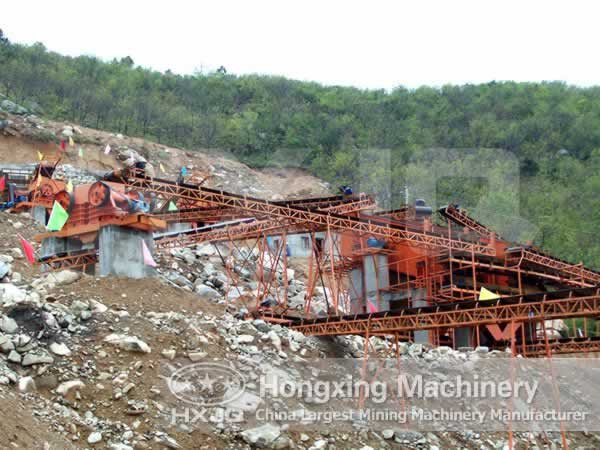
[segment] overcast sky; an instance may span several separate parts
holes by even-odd
[[[399,85],[409,86],[477,83],[498,80],[534,81],[560,80],[579,85],[597,84],[600,75],[599,38],[600,3],[595,1],[473,0],[412,1],[398,0],[379,1],[287,0],[264,1],[200,0],[107,0],[97,1],[40,0],[2,2],[0,26],[11,41],[23,43],[43,42],[47,48],[68,55],[90,54],[106,59],[131,56],[136,64],[162,71],[169,69],[177,73],[214,70],[221,65],[234,74],[256,73],[282,75],[290,78],[361,87],[390,89]]]

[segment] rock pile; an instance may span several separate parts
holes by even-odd
[[[167,279],[178,286],[195,292],[202,297],[223,304],[229,304],[233,301],[254,298],[259,284],[255,281],[256,277],[257,262],[260,256],[257,249],[242,248],[236,249],[229,256],[229,249],[224,245],[213,246],[209,244],[199,244],[193,247],[171,249],[170,256],[175,260],[170,262],[164,261],[163,267],[169,267],[163,271]],[[307,290],[305,281],[296,277],[293,269],[287,268],[287,289],[288,305],[289,309],[304,310]],[[326,315],[327,309],[327,298],[331,299],[331,292],[318,285],[314,291],[314,296],[311,302],[311,311],[318,316]],[[277,265],[275,276],[282,297],[283,275],[281,265]],[[266,252],[263,258],[266,278],[270,277],[273,269],[269,267],[268,261],[271,255]],[[265,295],[265,303],[272,301],[273,296]],[[225,272],[224,267],[228,265],[231,281]]]

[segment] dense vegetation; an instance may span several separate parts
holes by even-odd
[[[42,44],[24,46],[0,39],[0,92],[19,103],[35,102],[48,117],[73,121],[92,127],[141,136],[184,148],[220,148],[253,165],[300,165],[335,183],[346,182],[379,194],[383,205],[396,206],[404,199],[403,186],[409,184],[411,197],[422,197],[439,205],[449,201],[460,201],[482,219],[495,225],[507,236],[517,239],[533,238],[535,242],[565,258],[600,267],[600,245],[596,236],[600,221],[600,87],[578,88],[559,83],[490,83],[482,85],[423,87],[413,90],[398,87],[391,92],[361,90],[349,87],[329,87],[277,77],[229,75],[224,69],[210,74],[180,75],[156,72],[136,66],[129,57],[107,63],[90,56],[67,57],[47,51]],[[436,149],[471,149],[451,152]]]

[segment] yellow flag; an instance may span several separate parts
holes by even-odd
[[[68,193],[72,193],[73,191],[73,185],[71,180],[69,179],[66,185],[66,188],[65,188]]]
[[[73,138],[70,135],[69,140],[69,144],[71,147],[75,145]]]
[[[44,154],[39,151],[37,151],[38,159],[40,161],[42,161],[44,158]]]
[[[482,287],[480,291],[479,300],[481,301],[485,301],[499,299],[500,297],[499,295],[492,292],[484,287]]]
[[[160,164],[159,162],[159,167],[162,173],[165,173],[166,172],[164,167],[161,162]]]

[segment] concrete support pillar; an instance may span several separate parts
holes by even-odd
[[[363,273],[362,268],[354,268],[350,273],[351,286],[354,288],[350,289],[351,308],[350,312],[358,314],[363,313],[362,306],[363,304],[361,296],[363,292]]]
[[[63,255],[67,253],[67,238],[49,237],[42,240],[40,254],[42,258],[44,258],[56,255]]]
[[[472,336],[474,328],[470,327],[459,328],[455,329],[455,348],[468,347],[474,347],[472,340]]]
[[[418,289],[413,289],[411,293],[412,299],[412,306],[414,307],[429,306],[426,300],[426,289],[420,288]],[[430,336],[431,332],[428,330],[423,331],[414,331],[414,343],[430,343]]]
[[[47,215],[46,208],[38,205],[39,206],[34,206],[31,211],[31,215],[35,222],[39,223],[40,225],[45,226],[46,224],[46,217]]]
[[[364,275],[361,267],[354,269],[350,273],[353,289],[350,289],[351,308],[351,312],[361,313],[362,302],[360,301],[360,297],[363,292],[366,292],[366,299],[379,308],[378,289],[384,290],[389,288],[389,271],[387,265],[387,255],[376,255],[376,264],[371,256],[367,256],[363,257],[363,266],[365,271]],[[381,311],[385,311],[389,310],[389,295],[381,295]],[[363,277],[366,285],[363,288]]]
[[[143,239],[151,252],[153,248],[153,242],[152,233],[139,230],[111,225],[102,227],[99,232],[99,258],[100,276],[108,276],[112,275],[121,276],[132,278],[142,278],[156,276],[156,270],[153,268],[144,264],[142,252],[142,241]]]
[[[70,238],[48,237],[42,241],[40,254],[42,259],[54,256],[65,256],[83,251],[84,250],[90,250],[94,249],[94,243],[83,243],[78,239]],[[85,273],[91,275],[95,275],[95,267],[92,265],[85,268]],[[83,271],[83,267],[70,269],[77,271]]]

